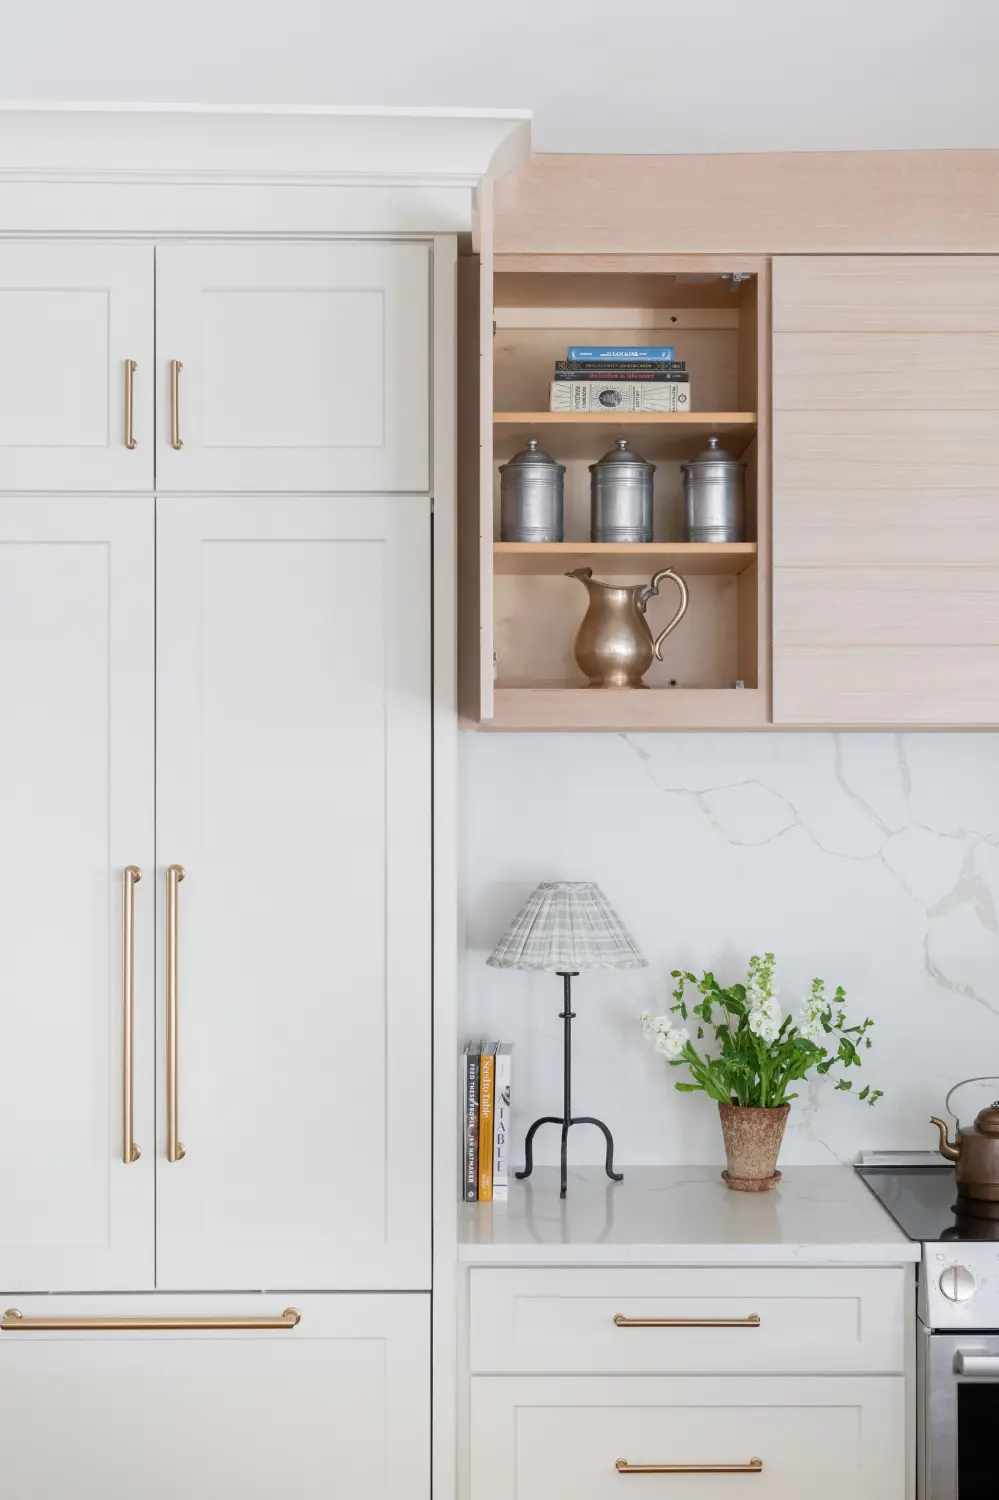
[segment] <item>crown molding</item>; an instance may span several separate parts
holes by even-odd
[[[471,229],[476,188],[530,159],[530,113],[505,111],[0,103],[0,234],[345,233],[464,233]]]
[[[0,103],[0,178],[9,181],[232,184],[357,185],[427,188],[474,187],[481,179],[499,176],[530,159],[530,111],[209,106],[120,104]]]

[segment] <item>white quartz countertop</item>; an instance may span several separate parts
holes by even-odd
[[[721,1180],[719,1166],[624,1167],[624,1182],[612,1183],[598,1167],[570,1170],[567,1200],[559,1200],[558,1170],[537,1167],[529,1180],[511,1183],[507,1202],[461,1205],[459,1225],[459,1260],[475,1265],[511,1265],[870,1264],[899,1264],[919,1261],[920,1245],[908,1239],[850,1166],[788,1167],[775,1191],[753,1195],[729,1190]]]

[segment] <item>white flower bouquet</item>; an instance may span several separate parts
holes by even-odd
[[[702,1091],[721,1104],[779,1109],[798,1096],[791,1086],[813,1072],[826,1077],[836,1065],[844,1069],[861,1065],[861,1052],[870,1048],[871,1018],[856,1025],[847,1025],[844,990],[839,986],[829,1000],[823,980],[816,978],[794,1017],[782,1013],[774,980],[775,957],[770,953],[749,959],[747,983],[723,988],[709,971],[699,981],[694,974],[677,970],[671,976],[678,981],[669,1015],[652,1016],[646,1011],[640,1018],[645,1034],[672,1067],[686,1067],[690,1081],[677,1081],[674,1088],[683,1092]],[[872,1106],[883,1094],[867,1084],[855,1096]],[[852,1080],[841,1075],[832,1078],[838,1091],[852,1091]],[[687,1007],[686,986],[696,987],[701,999]],[[714,1035],[715,1048],[702,1047],[709,1029]],[[692,1021],[696,1030],[693,1038],[687,1025]]]

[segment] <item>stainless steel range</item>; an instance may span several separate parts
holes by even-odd
[[[999,1450],[995,1435],[999,1428],[999,1219],[976,1217],[958,1208],[954,1169],[933,1152],[862,1153],[856,1170],[908,1237],[923,1246],[917,1273],[917,1470],[920,1500],[995,1500],[999,1494]]]

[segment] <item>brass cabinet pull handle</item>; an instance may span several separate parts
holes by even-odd
[[[612,1318],[617,1328],[758,1328],[761,1324],[760,1316],[754,1313],[742,1318],[631,1318],[619,1313]]]
[[[175,450],[182,450],[183,444],[179,430],[179,375],[183,369],[182,363],[177,360],[170,360],[170,405],[171,447]]]
[[[173,1164],[185,1156],[185,1148],[178,1138],[178,889],[185,876],[184,867],[172,863],[167,871],[166,1005],[167,1045],[166,1058],[167,1119],[167,1160]]]
[[[127,865],[123,872],[122,951],[122,1136],[121,1147],[123,1164],[129,1165],[138,1160],[141,1152],[133,1137],[134,1023],[134,890],[143,873],[136,865]]]
[[[757,1457],[752,1457],[747,1464],[630,1464],[627,1460],[620,1458],[616,1460],[615,1467],[619,1474],[741,1474],[761,1473],[763,1469],[763,1460]]]
[[[136,361],[127,358],[124,362],[124,446],[130,450],[134,450],[137,446],[133,428],[134,376],[138,366]]]
[[[26,1317],[16,1308],[7,1309],[0,1321],[0,1331],[53,1332],[63,1331],[202,1330],[227,1330],[292,1329],[301,1322],[301,1313],[296,1307],[288,1307],[280,1315],[232,1317],[218,1316],[156,1316]]]

